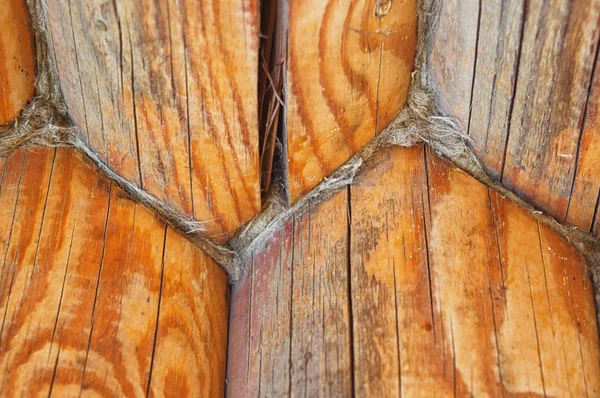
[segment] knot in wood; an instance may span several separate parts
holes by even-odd
[[[375,16],[379,18],[380,18],[388,14],[391,9],[392,5],[392,0],[378,0],[375,7]]]

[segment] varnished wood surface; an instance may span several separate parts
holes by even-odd
[[[444,2],[432,52],[432,65],[448,110],[457,116],[474,141],[475,149],[491,174],[560,221],[565,220],[587,231],[596,231],[600,176],[598,143],[600,134],[596,125],[598,100],[598,75],[597,62],[599,38],[600,0],[586,0],[547,2],[542,1],[502,0],[494,2]]]
[[[110,183],[74,150],[35,149],[27,152],[19,151],[0,163],[0,254],[2,261],[0,280],[0,396],[90,396],[96,394],[107,396],[167,396],[175,392],[211,396],[223,395],[225,385],[225,362],[227,331],[228,288],[225,273],[198,249],[157,220],[147,209],[130,201],[120,189]]]
[[[48,18],[51,46],[57,63],[62,89],[71,114],[87,141],[112,169],[183,212],[205,222],[209,235],[222,242],[260,210],[257,97],[258,55],[258,2],[254,0],[153,1],[131,0],[112,2],[95,0],[83,2],[66,1],[48,2]]]
[[[232,291],[228,383],[228,396],[332,395],[387,396],[595,396],[600,395],[600,346],[590,279],[585,273],[583,259],[567,242],[503,198],[438,157],[419,148],[390,149],[378,154],[354,186],[289,223],[275,235],[265,251],[255,256],[249,277]]]
[[[14,119],[34,94],[35,62],[33,38],[25,0],[5,0],[2,4],[2,10],[0,14],[0,124],[8,123]]]
[[[289,2],[289,32],[286,92],[286,125],[288,148],[290,197],[293,202],[310,190],[368,142],[392,120],[405,104],[412,71],[416,44],[416,0],[398,2],[367,0],[344,2],[310,0]]]

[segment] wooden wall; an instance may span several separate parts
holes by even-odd
[[[228,396],[381,396],[594,396],[600,393],[600,348],[592,288],[582,257],[569,244],[514,205],[438,157],[419,148],[390,149],[376,155],[356,185],[290,221],[273,238],[265,252],[255,255],[249,277],[232,290],[227,385]]]
[[[287,75],[286,88],[286,123],[290,198],[293,203],[330,174],[373,138],[399,113],[406,101],[416,47],[416,0],[397,2],[366,0],[347,2],[308,0],[310,1],[290,1]]]
[[[0,161],[0,258],[3,263],[0,278],[0,396],[41,395],[67,396],[100,394],[104,396],[184,395],[193,393],[208,396],[223,395],[225,384],[225,362],[227,342],[228,287],[226,274],[197,248],[155,218],[150,211],[130,200],[120,189],[109,182],[75,151],[66,149],[37,149],[28,151],[19,151]]]
[[[479,2],[472,0],[457,2],[444,1],[440,22],[431,56],[434,73],[443,91],[443,99],[449,112],[457,116],[474,141],[476,151],[492,174],[505,184],[561,221],[567,221],[586,231],[600,232],[600,221],[597,216],[600,196],[600,133],[596,125],[599,102],[599,72],[596,68],[599,40],[600,0],[548,1],[503,0]]]
[[[109,166],[124,177],[188,215],[205,222],[209,235],[222,242],[260,210],[257,97],[258,55],[258,2],[254,0],[201,1],[137,0],[116,2],[95,0],[83,2],[61,1],[47,3],[50,42],[57,64],[63,92],[72,117],[82,131],[83,136]]]

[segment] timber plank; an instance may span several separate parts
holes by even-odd
[[[235,337],[240,340],[230,347],[228,371],[232,396],[268,395],[269,386],[290,383],[291,389],[276,390],[282,394],[336,395],[310,386],[327,384],[333,364],[321,365],[319,371],[299,372],[316,357],[331,360],[331,347],[341,354],[350,350],[351,378],[336,379],[345,394],[421,396],[507,395],[548,396],[594,396],[600,392],[600,349],[591,283],[581,256],[558,235],[529,217],[525,212],[431,152],[418,148],[390,148],[375,155],[348,193],[349,202],[342,203],[343,191],[335,199],[317,206],[301,218],[309,220],[311,234],[299,231],[297,218],[292,237],[288,237],[291,222],[278,234],[264,252],[255,256],[250,280],[233,292],[231,327],[237,322],[246,326]],[[349,267],[343,279],[350,283],[346,290],[331,289],[338,305],[323,307],[319,286],[331,284],[311,277],[326,269],[326,281],[336,280],[329,274],[345,268]],[[339,255],[318,256],[313,249],[315,242],[327,242],[330,251],[337,250]],[[328,323],[328,344],[313,344],[322,338],[322,321],[334,317],[345,321]],[[336,220],[349,210],[349,223],[343,239]],[[291,324],[276,309],[291,310]],[[305,313],[310,308],[309,314],[320,313],[318,321]],[[328,225],[317,234],[314,226]],[[286,269],[292,277],[281,278]],[[343,312],[349,307],[348,321]],[[340,265],[322,265],[330,261]]]
[[[290,1],[289,20],[289,34],[286,91],[286,120],[290,199],[294,202],[332,172],[367,143],[393,119],[405,104],[411,77],[416,44],[416,1],[393,2],[377,2],[373,0],[362,0],[354,2],[312,1]]]
[[[429,290],[423,287],[429,286],[429,272],[426,265],[428,253],[425,232],[425,215],[428,210],[427,185],[423,148],[415,147],[402,153],[401,161],[394,162],[393,152],[385,152],[370,163],[369,172],[360,176],[351,188],[352,211],[350,228],[351,238],[351,251],[350,258],[352,281],[351,290],[353,314],[355,379],[355,391],[359,396],[414,395],[420,391],[433,391],[435,387],[443,390],[443,385],[432,385],[432,374],[440,373],[440,364],[431,357],[439,358],[440,352],[436,344],[434,326],[436,322]],[[384,178],[387,184],[379,183]],[[379,209],[375,215],[372,209]]]
[[[16,117],[20,111],[33,96],[35,91],[34,85],[35,75],[35,59],[33,38],[25,0],[8,0],[3,2],[0,17],[0,124],[8,123]]]
[[[317,395],[338,396],[349,396],[352,391],[352,368],[350,344],[351,340],[350,307],[348,292],[348,199],[347,192],[342,191],[334,196],[331,200],[295,220],[294,239],[292,307],[291,338],[291,394],[295,396],[313,396]]]
[[[16,152],[6,159],[0,183],[0,244],[3,271],[0,275],[0,369],[0,395],[111,395],[145,396],[151,387],[153,392],[163,392],[159,384],[165,371],[178,370],[177,380],[198,377],[191,369],[202,370],[205,391],[223,391],[227,326],[227,281],[224,272],[196,248],[173,233],[148,210],[134,203],[119,189],[98,173],[82,155],[71,149],[38,149]],[[166,366],[163,353],[166,342],[205,348],[196,350],[196,359],[179,358],[178,368]],[[193,324],[183,324],[194,332],[184,336],[175,332],[182,313],[170,311],[169,307],[185,303],[185,297],[194,302],[194,307],[185,312],[199,315]],[[188,269],[183,282],[170,276]],[[177,290],[180,295],[173,297],[172,290]],[[163,332],[170,324],[173,331]]]
[[[90,338],[89,350],[95,357],[88,359],[82,384],[87,389],[94,391],[106,390],[128,396],[142,396],[146,393],[153,350],[154,333],[156,325],[158,303],[160,292],[165,226],[144,208],[135,204],[114,189],[110,197],[110,212],[108,218],[105,248],[97,293],[94,330]]]
[[[88,2],[52,2],[48,4],[50,39],[57,63],[61,84],[70,113],[92,147],[110,167],[126,178],[188,215],[205,222],[209,235],[222,242],[260,210],[257,97],[258,33],[258,2],[254,0],[202,1],[200,5],[192,1],[163,0],[159,1],[131,0],[110,3],[102,0]]]
[[[591,283],[586,273],[584,259],[570,247],[552,231],[538,224],[522,210],[475,181],[464,173],[433,157],[429,160],[430,180],[431,223],[429,245],[431,252],[431,265],[434,270],[433,295],[438,292],[444,327],[451,332],[451,344],[456,374],[461,376],[471,394],[490,393],[499,388],[509,393],[524,393],[555,396],[582,396],[600,391],[597,379],[590,384],[586,372],[599,373],[600,356]],[[577,315],[583,315],[592,332],[583,329],[577,322]],[[573,314],[573,301],[580,302],[581,313]],[[580,354],[582,341],[587,350],[585,356]],[[551,252],[559,253],[560,259],[548,257]]]
[[[582,272],[583,266],[579,253],[546,227],[539,225],[520,209],[510,204],[494,193],[491,198],[496,218],[495,224],[504,271],[505,299],[500,314],[502,323],[498,330],[498,342],[501,348],[500,363],[502,367],[505,386],[511,391],[515,392],[536,390],[539,395],[560,396],[592,396],[598,394],[600,388],[597,374],[600,370],[600,358],[597,346],[597,327],[588,316],[595,313],[594,303],[581,297],[590,296],[593,290],[590,279]],[[529,341],[528,348],[515,349],[515,341]],[[522,245],[523,241],[535,242],[537,238],[539,245],[536,251],[535,245]],[[526,310],[525,303],[531,308]]]

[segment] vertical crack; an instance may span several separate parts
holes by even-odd
[[[285,144],[285,124],[284,113],[285,106],[284,85],[286,62],[288,22],[287,15],[287,0],[264,0],[261,5],[261,35],[259,55],[258,80],[259,149],[259,156],[261,175],[261,190],[263,201],[267,198],[273,181],[277,180],[286,181],[284,148]]]

